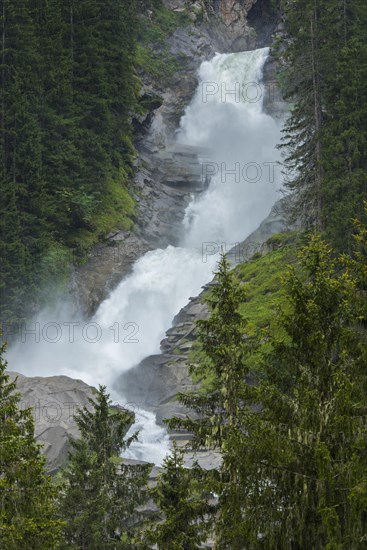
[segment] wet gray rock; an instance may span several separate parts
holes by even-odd
[[[74,417],[78,410],[84,407],[91,408],[90,399],[94,400],[97,390],[80,380],[70,378],[66,376],[38,377],[28,377],[15,372],[8,372],[11,381],[16,380],[16,388],[21,396],[19,407],[24,410],[30,408],[34,419],[35,427],[35,436],[37,443],[42,444],[42,450],[47,459],[47,470],[52,474],[65,465],[70,447],[70,438],[76,438],[80,436]],[[116,403],[110,406],[121,409],[121,405]],[[132,427],[128,425],[127,430]]]
[[[88,398],[93,398],[96,390],[80,380],[75,380],[65,376],[41,377],[27,377],[14,372],[8,372],[11,380],[17,379],[16,383],[17,389],[21,395],[20,407],[24,409],[31,408],[35,423],[35,434],[37,442],[43,445],[43,450],[47,457],[47,467],[49,471],[54,472],[64,464],[67,458],[69,447],[69,437],[78,437],[79,433],[75,422],[74,416],[79,408],[89,405]]]
[[[138,153],[133,195],[137,203],[135,225],[131,232],[119,231],[110,235],[92,249],[85,265],[76,268],[73,274],[70,289],[73,301],[77,303],[77,308],[87,316],[93,315],[98,306],[129,272],[134,261],[150,249],[177,244],[185,211],[193,193],[201,193],[205,188],[198,156],[199,152],[192,149],[190,153],[174,150],[175,138],[179,122],[197,87],[197,71],[203,60],[210,59],[217,52],[225,53],[256,48],[256,37],[253,30],[246,24],[240,28],[229,22],[217,6],[217,16],[210,12],[199,17],[200,6],[206,6],[199,0],[194,11],[199,10],[193,23],[178,29],[168,38],[164,48],[178,63],[180,68],[175,74],[157,79],[147,74],[141,74],[142,84],[141,97],[148,109],[145,115],[138,115],[132,120],[135,131],[135,145]],[[192,13],[193,4],[180,0],[165,0],[166,7],[178,12],[188,6]],[[249,8],[249,3],[241,1],[241,23]]]
[[[251,37],[255,48],[256,40],[256,33],[249,25],[247,19],[247,15],[257,0],[220,0],[218,8],[219,14],[222,20],[226,26],[232,38],[232,51],[243,51],[248,49],[249,37]]]
[[[92,248],[85,264],[75,269],[72,275],[71,286],[71,292],[76,303],[74,305],[75,310],[80,310],[88,316],[94,314],[98,306],[119,283],[131,270],[136,260],[152,248],[152,245],[132,231],[116,231],[107,236],[105,240]]]
[[[189,374],[188,356],[196,337],[196,324],[198,320],[207,318],[209,314],[207,306],[204,301],[204,292],[217,282],[213,280],[203,287],[203,291],[199,296],[191,298],[189,302],[174,318],[172,327],[167,331],[166,336],[161,343],[161,354],[148,357],[137,366],[122,375],[117,384],[122,393],[128,388],[129,398],[140,406],[155,412],[158,424],[164,424],[164,420],[173,416],[184,416],[189,412],[176,399],[177,393],[189,391],[195,387]],[[227,256],[233,267],[251,259],[253,255],[258,253],[265,254],[269,251],[265,243],[272,235],[292,229],[288,223],[286,214],[288,199],[282,199],[276,203],[267,217],[253,233],[241,243],[228,252]],[[184,438],[188,437],[187,433]]]

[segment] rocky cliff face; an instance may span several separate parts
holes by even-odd
[[[249,32],[250,28],[247,21],[247,15],[257,0],[220,0],[219,9],[219,13],[222,20],[230,30],[233,36],[235,46],[240,47],[244,35]]]
[[[232,23],[233,19],[235,21],[241,11],[246,16],[254,5],[256,4],[257,0],[220,0],[220,12],[227,25]]]
[[[69,447],[69,437],[78,437],[78,430],[74,419],[77,409],[89,404],[88,398],[93,398],[96,390],[80,380],[74,380],[65,376],[41,377],[27,377],[17,373],[9,372],[11,380],[17,379],[17,390],[21,395],[20,407],[24,409],[31,408],[35,423],[35,434],[37,442],[42,445],[47,457],[47,468],[52,472],[62,466],[66,460]]]
[[[192,193],[200,193],[204,189],[198,157],[204,153],[191,148],[176,147],[174,137],[181,117],[197,86],[197,70],[202,61],[210,58],[217,52],[228,52],[255,49],[259,44],[256,34],[246,21],[257,0],[213,0],[212,5],[217,17],[206,9],[208,2],[189,2],[192,23],[186,27],[177,29],[168,39],[166,45],[169,54],[179,61],[180,69],[162,82],[143,73],[141,96],[151,107],[146,114],[134,119],[135,143],[138,154],[136,164],[135,197],[138,205],[136,225],[133,231],[126,232],[116,231],[92,250],[87,264],[74,272],[72,293],[79,299],[79,307],[89,316],[130,270],[135,260],[150,249],[176,243],[182,218]],[[130,400],[155,411],[159,422],[165,418],[186,412],[174,401],[178,391],[185,391],[193,385],[188,375],[187,356],[194,340],[196,320],[207,316],[207,310],[200,296],[195,298],[179,313],[161,346],[162,353],[144,360],[137,368],[130,371],[120,382],[121,390],[128,386]],[[65,410],[65,406],[74,408],[86,404],[88,396],[93,396],[93,389],[79,381],[73,381],[64,377],[26,379],[20,375],[17,386],[25,398],[35,403],[57,402],[55,411]],[[67,434],[76,435],[76,429],[71,418],[62,417],[55,422],[47,417],[36,419],[36,433],[38,440],[45,443],[50,468],[57,468],[67,456]],[[283,210],[277,207],[257,230],[242,246],[260,246],[273,234],[284,230],[286,226]],[[269,90],[275,93],[274,61],[270,61],[265,68],[265,80]],[[181,10],[188,6],[187,0],[163,0],[171,10]],[[280,112],[282,104],[269,95],[266,108],[274,115]]]
[[[116,384],[116,389],[124,393],[128,392],[129,398],[138,406],[155,412],[158,424],[164,424],[164,420],[173,417],[184,417],[188,414],[194,414],[177,401],[176,397],[179,392],[187,392],[193,390],[194,386],[189,373],[189,354],[194,344],[197,335],[196,324],[198,320],[207,318],[209,314],[207,306],[204,301],[204,293],[216,283],[215,279],[203,287],[202,293],[198,296],[191,298],[189,302],[175,317],[172,328],[167,331],[166,336],[161,343],[161,353],[144,359],[140,364],[124,374]],[[227,256],[233,267],[239,263],[250,261],[254,254],[266,254],[271,251],[266,243],[272,235],[292,229],[287,223],[287,215],[288,199],[282,199],[272,209],[269,215],[251,235],[238,247],[229,252]],[[220,460],[220,454],[215,451],[198,451],[194,453],[184,446],[190,441],[191,434],[182,431],[176,432],[171,432],[170,437],[180,446],[185,447],[185,459],[188,466],[197,460],[202,467],[209,469],[218,467]]]
[[[172,328],[167,331],[166,337],[161,343],[161,354],[149,357],[143,360],[141,364],[126,373],[120,378],[119,386],[123,393],[128,390],[129,398],[141,407],[154,411],[157,416],[158,423],[162,423],[165,418],[186,414],[186,410],[176,400],[177,393],[192,390],[192,382],[189,375],[188,356],[196,337],[196,322],[200,319],[208,318],[208,309],[203,300],[204,292],[214,284],[215,280],[208,283],[199,296],[191,298],[189,303],[178,314],[174,319]],[[286,211],[287,201],[283,199],[274,206],[269,215],[253,233],[238,247],[228,253],[228,257],[233,267],[242,261],[250,261],[252,256],[256,253],[266,254],[268,250],[264,243],[273,235],[290,229],[287,221]],[[242,251],[240,256],[238,250]]]
[[[193,3],[182,0],[165,0],[166,6],[175,11],[189,7],[193,22],[185,27],[177,29],[167,40],[164,48],[180,67],[172,76],[158,79],[148,74],[141,74],[142,84],[141,96],[145,103],[151,105],[147,114],[134,118],[135,141],[138,157],[136,161],[135,196],[137,203],[136,225],[133,231],[117,231],[112,233],[92,250],[88,262],[74,271],[71,293],[87,317],[94,313],[97,307],[130,270],[134,261],[150,249],[176,244],[185,210],[193,193],[198,193],[203,190],[202,171],[198,161],[198,150],[178,150],[174,143],[179,122],[197,87],[197,70],[203,60],[212,58],[216,52],[227,52],[254,49],[256,45],[256,33],[246,24],[244,3],[241,9],[242,17],[237,21],[232,14],[232,20],[227,19],[225,5],[221,17],[197,15]],[[205,9],[203,2],[199,2],[197,8]]]

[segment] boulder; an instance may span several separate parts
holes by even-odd
[[[21,395],[20,407],[24,409],[31,408],[35,423],[35,435],[37,442],[43,445],[43,450],[47,457],[47,467],[49,471],[54,472],[62,466],[67,458],[69,446],[69,437],[78,437],[79,432],[75,422],[74,416],[79,408],[89,405],[89,398],[93,399],[96,389],[79,380],[75,380],[65,376],[39,377],[29,377],[13,372],[8,372],[12,381],[16,380],[17,389]]]

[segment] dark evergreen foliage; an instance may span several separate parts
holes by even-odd
[[[223,460],[218,477],[209,475],[208,482],[212,481],[212,490],[219,494],[219,513],[216,519],[216,530],[219,548],[242,549],[246,541],[238,529],[241,523],[242,513],[241,497],[243,489],[239,482],[239,473],[241,466],[238,455],[234,455],[230,442],[243,428],[242,415],[247,406],[251,391],[248,381],[250,371],[247,362],[255,346],[253,340],[245,337],[246,324],[238,310],[240,304],[245,298],[243,291],[237,287],[227,259],[223,253],[217,272],[217,284],[212,290],[207,300],[211,313],[209,319],[198,322],[198,335],[205,358],[201,364],[191,366],[191,372],[197,377],[210,378],[210,385],[204,390],[200,389],[190,394],[179,394],[179,400],[194,412],[193,416],[189,415],[186,419],[174,418],[168,421],[170,427],[187,429],[194,434],[193,448],[213,448],[221,451]]]
[[[278,331],[262,331],[259,338],[245,336],[247,325],[238,309],[245,296],[236,284],[224,255],[218,267],[217,281],[208,298],[210,317],[197,325],[204,360],[191,368],[197,379],[205,380],[203,387],[178,399],[196,414],[169,420],[170,427],[187,429],[194,434],[193,448],[217,449],[223,457],[219,472],[206,476],[206,485],[220,494],[216,520],[216,547],[231,550],[363,550],[367,541],[366,399],[367,233],[363,220],[363,202],[367,196],[367,48],[366,44],[367,6],[365,0],[281,0],[286,30],[278,51],[284,93],[292,107],[281,146],[291,176],[286,185],[294,194],[294,217],[321,231],[337,249],[348,251],[341,259],[316,235],[301,251],[298,266],[290,268],[285,281],[286,306],[278,312]],[[1,52],[0,83],[0,307],[2,323],[27,314],[26,303],[37,301],[37,290],[58,266],[57,261],[67,251],[78,252],[116,224],[123,224],[133,208],[125,187],[132,171],[131,112],[135,102],[137,80],[134,73],[135,39],[138,27],[143,35],[149,29],[148,44],[160,43],[175,26],[175,17],[156,0],[0,0]],[[81,437],[73,442],[59,507],[65,540],[60,544],[61,523],[54,514],[57,491],[44,472],[44,461],[35,442],[31,412],[19,410],[19,397],[5,372],[0,350],[0,546],[11,550],[27,548],[140,549],[150,542],[163,549],[201,548],[207,537],[208,506],[197,469],[188,471],[177,448],[166,460],[153,495],[165,518],[146,532],[139,506],[146,504],[149,466],[127,466],[119,457],[133,440],[125,437],[133,418],[129,412],[111,407],[104,387],[76,417]],[[141,46],[138,57],[141,71],[154,59]],[[137,22],[136,10],[160,19],[157,28],[151,20]],[[152,68],[152,75],[160,72],[162,60]],[[263,3],[275,10],[276,1]],[[352,251],[356,232],[357,251]]]
[[[279,55],[282,68],[280,74],[284,92],[292,107],[290,116],[286,124],[282,148],[284,152],[287,171],[291,174],[287,183],[289,190],[295,191],[294,216],[302,220],[305,224],[325,231],[327,238],[340,250],[352,250],[353,217],[363,217],[363,201],[367,196],[367,137],[366,133],[367,123],[367,78],[366,49],[367,5],[363,0],[295,0],[280,2],[284,12],[286,34],[279,44]]]
[[[208,537],[208,532],[210,525],[210,517],[211,509],[207,501],[207,497],[203,488],[203,473],[197,466],[190,470],[184,467],[184,453],[175,445],[171,455],[164,460],[163,467],[156,486],[152,492],[153,497],[160,510],[164,515],[164,519],[148,531],[147,536],[148,543],[157,545],[158,550],[196,550],[202,548]]]
[[[339,260],[333,259],[334,252],[316,235],[300,250],[298,265],[289,267],[284,283],[286,292],[284,307],[277,314],[277,330],[263,330],[256,346],[242,336],[241,331],[245,326],[237,317],[237,292],[226,264],[222,258],[211,317],[200,324],[200,339],[206,358],[199,367],[211,381],[194,394],[181,395],[179,399],[195,412],[194,418],[170,420],[169,425],[189,428],[200,445],[219,448],[223,457],[217,484],[213,486],[219,494],[219,508],[216,520],[216,543],[218,548],[232,550],[261,550],[300,550],[332,548],[364,549],[366,533],[366,415],[367,411],[366,332],[365,326],[366,306],[366,228],[359,222],[358,252],[351,258],[346,255]],[[237,362],[241,348],[245,352]]]
[[[64,548],[91,550],[111,549],[138,550],[144,547],[136,530],[144,521],[144,515],[136,509],[148,499],[147,484],[150,466],[146,465],[129,466],[120,458],[121,452],[127,448],[136,437],[126,438],[126,434],[134,420],[134,415],[128,411],[110,407],[109,397],[104,387],[100,387],[95,400],[90,400],[90,406],[80,410],[75,418],[80,434],[80,439],[73,440],[69,464],[64,473],[66,485],[65,491],[61,498],[61,516],[65,522],[64,534],[65,538]]]
[[[10,381],[6,369],[7,364],[3,358],[5,346],[0,348],[0,548],[5,550],[51,550],[59,548],[62,523],[56,514],[56,499],[59,493],[49,477],[45,472],[45,458],[41,456],[40,446],[36,444],[34,436],[34,423],[31,410],[22,408],[20,401],[20,395],[15,391],[16,387],[15,383]]]
[[[13,321],[29,313],[25,305],[37,305],[37,291],[59,268],[62,256],[73,259],[73,250],[77,253],[111,228],[130,223],[131,202],[124,191],[131,173],[133,153],[130,119],[135,100],[136,82],[133,69],[136,27],[136,0],[78,0],[0,0],[1,52],[0,83],[0,149],[1,153],[0,186],[1,203],[0,218],[0,308],[2,321]]]

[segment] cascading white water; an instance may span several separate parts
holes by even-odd
[[[277,198],[276,193],[280,186],[276,164],[278,157],[275,146],[279,139],[279,127],[274,120],[263,112],[263,99],[266,91],[261,83],[263,66],[268,54],[268,47],[254,51],[232,54],[218,54],[211,60],[202,64],[200,70],[200,83],[196,94],[182,120],[178,140],[182,143],[210,148],[212,162],[203,162],[203,173],[209,175],[214,172],[208,192],[190,204],[186,214],[187,229],[184,240],[185,246],[194,247],[201,246],[202,242],[223,242],[228,248],[232,242],[241,242],[266,216]]]
[[[275,146],[279,139],[280,126],[262,111],[263,89],[260,85],[263,66],[269,51],[265,49],[235,54],[216,55],[212,60],[201,64],[198,89],[181,122],[177,137],[177,142],[209,149],[211,161],[203,161],[203,174],[212,175],[209,189],[189,204],[183,224],[181,246],[149,252],[136,262],[132,271],[100,306],[93,319],[87,325],[81,321],[77,327],[69,324],[77,321],[61,307],[56,311],[44,311],[34,322],[39,323],[40,341],[36,343],[34,335],[28,335],[25,342],[18,342],[9,351],[8,357],[11,368],[26,375],[68,375],[94,385],[99,383],[106,384],[113,398],[126,406],[130,397],[117,395],[113,391],[113,383],[119,374],[135,366],[144,358],[160,351],[160,342],[169,328],[175,315],[210,279],[219,257],[215,254],[203,256],[202,250],[215,250],[214,243],[229,248],[249,235],[269,212],[281,183],[274,168],[278,158]],[[130,449],[127,456],[160,463],[168,451],[169,443],[165,430],[156,425],[153,414],[145,411],[135,411],[141,429],[140,442]]]

